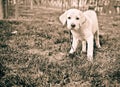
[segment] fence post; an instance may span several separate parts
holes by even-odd
[[[63,8],[64,0],[62,0],[62,10],[63,12]]]
[[[19,14],[18,12],[19,8],[18,10],[19,5],[18,7],[19,4],[17,3],[20,1],[16,0],[15,9],[15,19],[18,19]]]
[[[71,8],[71,0],[68,1],[69,8]]]
[[[46,0],[46,9],[48,6],[48,0]]]
[[[77,8],[79,9],[79,6],[80,0],[76,1],[78,2],[77,6],[78,4]]]
[[[30,9],[33,9],[33,0],[31,0],[30,3],[31,7],[30,5]]]
[[[4,0],[0,0],[0,19],[3,19],[3,3],[2,5],[3,1]]]
[[[3,6],[4,18],[8,18],[8,0],[3,0]]]

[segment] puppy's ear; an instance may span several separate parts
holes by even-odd
[[[65,12],[61,15],[60,15],[59,19],[60,21],[63,25],[64,27],[67,22],[67,12]]]

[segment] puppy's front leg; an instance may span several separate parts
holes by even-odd
[[[86,53],[86,41],[82,41],[82,52],[80,53]]]
[[[88,47],[87,51],[87,55],[88,61],[91,61],[92,63],[93,59],[93,36],[89,36],[91,37],[87,38]]]
[[[68,53],[73,54],[76,50],[77,46],[79,42],[77,38],[73,37],[73,40],[70,52]]]

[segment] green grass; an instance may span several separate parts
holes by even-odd
[[[67,29],[62,27],[62,26],[59,22],[58,18],[61,13],[61,12],[52,11],[50,12],[44,12],[44,10],[42,14],[42,12],[37,15],[39,19],[39,21],[24,22],[12,21],[0,21],[0,87],[119,87],[120,85],[120,40],[119,17],[117,16],[111,17],[113,16],[107,17],[109,16],[98,16],[101,36],[100,34],[100,40],[102,47],[103,48],[99,49],[95,48],[94,55],[94,63],[92,64],[88,62],[86,58],[86,54],[80,54],[81,44],[80,45],[77,50],[76,55],[74,58],[69,58],[67,55],[69,51],[70,47],[69,31],[67,31]],[[16,34],[12,34],[13,30],[18,32]]]

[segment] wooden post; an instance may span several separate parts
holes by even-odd
[[[114,0],[110,0],[110,3],[108,9],[110,14],[115,14],[115,10],[114,6],[115,2]]]
[[[30,3],[30,9],[33,9],[33,0],[31,0]]]
[[[46,9],[48,6],[48,0],[46,0]]]
[[[0,0],[0,19],[3,19],[3,3],[2,5],[3,1],[4,0]]]
[[[3,0],[3,4],[4,14],[4,18],[8,18],[8,0]]]
[[[63,8],[64,0],[62,0],[62,10],[63,12]]]
[[[69,4],[69,8],[71,8],[71,0],[69,0],[68,4],[69,2],[68,6]]]
[[[18,10],[19,5],[18,7],[19,4],[17,3],[20,1],[16,0],[15,9],[15,19],[18,19],[19,14],[18,12],[19,8]]]
[[[78,5],[77,7],[79,10],[79,6],[80,0],[78,0],[78,4],[76,5]]]

